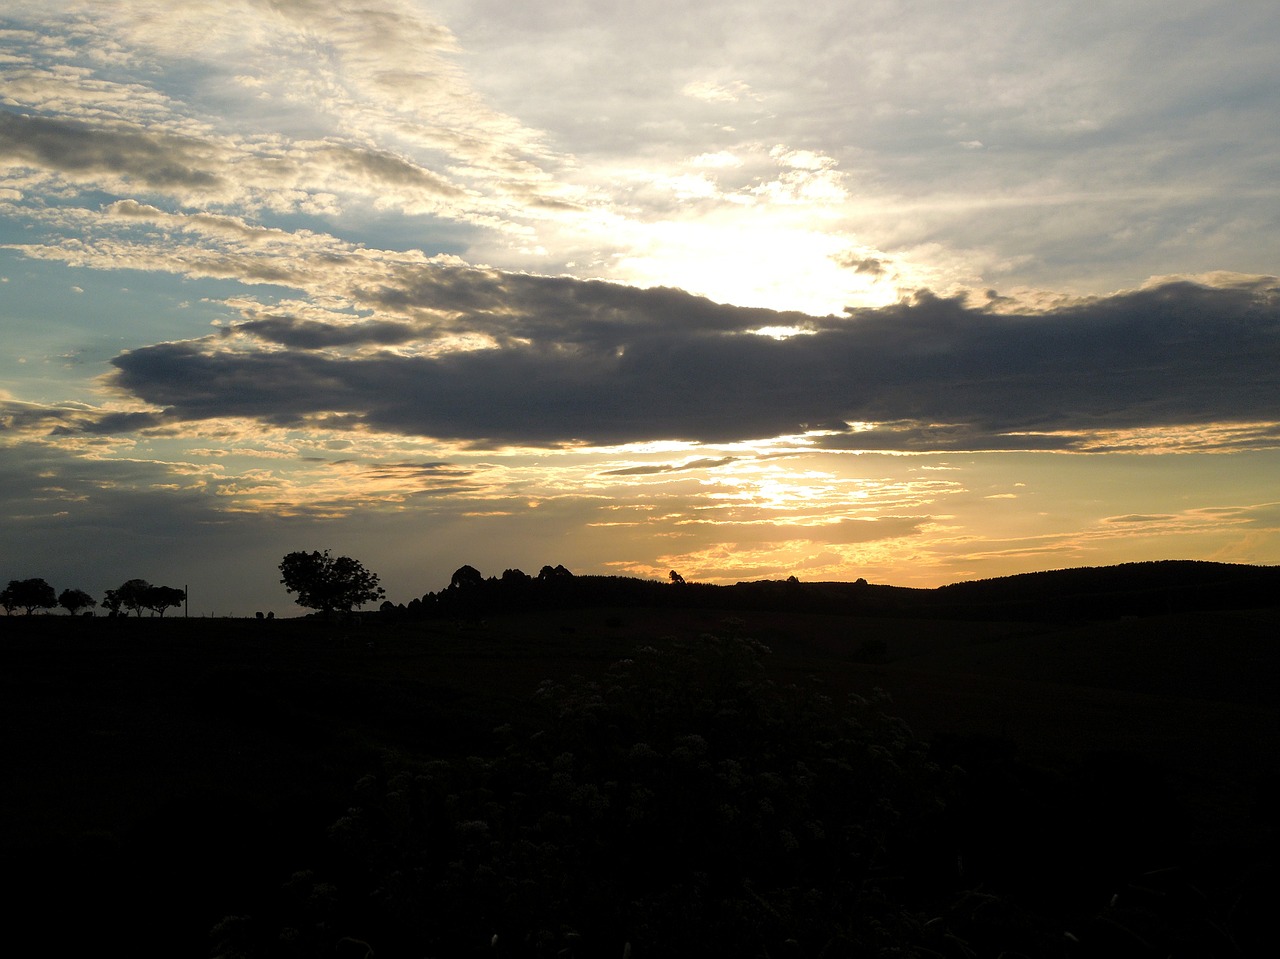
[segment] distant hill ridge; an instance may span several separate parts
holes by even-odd
[[[855,582],[802,582],[797,579],[748,581],[724,586],[679,581],[668,583],[621,576],[574,575],[560,566],[555,577],[533,579],[524,575],[485,579],[477,572],[465,579],[458,578],[446,589],[415,602],[407,612],[439,616],[475,616],[535,609],[580,608],[590,606],[721,609],[971,619],[1085,619],[1207,610],[1280,606],[1280,566],[1260,566],[1184,560],[1171,560],[1032,572],[925,589]]]
[[[978,580],[969,580],[938,587],[937,591],[974,591],[1013,586],[1025,591],[1057,591],[1082,588],[1092,590],[1100,586],[1111,588],[1117,585],[1147,587],[1184,586],[1251,578],[1269,580],[1280,572],[1280,566],[1262,566],[1191,560],[1165,560],[1159,561],[1136,562],[1096,567],[1074,567],[1022,573]]]
[[[1003,577],[952,584],[930,591],[941,606],[988,605],[1011,607],[1028,607],[1038,604],[1090,603],[1099,614],[1151,613],[1197,609],[1280,605],[1280,567],[1183,560],[1169,560],[1024,573]]]

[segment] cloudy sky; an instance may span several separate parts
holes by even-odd
[[[191,588],[193,613],[297,612],[277,580],[284,552],[326,548],[364,560],[398,602],[441,588],[464,562],[489,575],[562,563],[573,571],[721,582],[790,576],[924,586],[1031,570],[1168,558],[1280,564],[1280,19],[1271,0],[934,0],[671,2],[440,0],[6,0],[0,25],[0,580],[37,576],[98,594],[132,576]]]

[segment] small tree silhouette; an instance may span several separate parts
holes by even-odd
[[[67,588],[58,597],[58,605],[67,610],[70,615],[75,616],[81,610],[96,606],[97,602],[88,594],[82,590]]]
[[[166,608],[182,606],[186,598],[185,591],[174,587],[162,586],[150,586],[145,590],[141,601],[143,606],[157,613],[163,618]]]

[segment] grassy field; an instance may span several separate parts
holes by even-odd
[[[597,675],[638,647],[705,633],[748,635],[770,647],[766,665],[775,681],[860,693],[882,688],[940,765],[965,770],[952,817],[961,871],[970,886],[1015,899],[1036,916],[1059,909],[1062,922],[1104,910],[1111,896],[1144,874],[1175,868],[1193,876],[1243,949],[1256,932],[1251,903],[1274,893],[1276,787],[1280,779],[1278,611],[1210,612],[1074,623],[962,622],[696,610],[587,609],[514,615],[466,625],[439,621],[333,627],[311,620],[5,618],[0,624],[0,717],[5,775],[0,794],[0,853],[20,887],[8,905],[45,953],[127,940],[127,954],[209,955],[209,930],[224,916],[249,912],[304,863],[324,830],[348,807],[360,776],[397,758],[462,757],[494,749],[494,728],[532,719],[531,695],[542,680]],[[67,921],[42,927],[50,908]]]

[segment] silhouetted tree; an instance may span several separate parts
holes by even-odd
[[[82,590],[67,588],[58,597],[58,605],[66,609],[72,616],[77,615],[79,610],[95,606],[97,602],[88,594]]]
[[[454,590],[461,590],[474,589],[484,585],[484,577],[478,570],[469,565],[464,565],[455,571],[451,578],[449,589]]]
[[[163,617],[165,610],[170,607],[180,607],[186,599],[185,591],[174,587],[162,586],[150,586],[143,593],[141,601],[142,605]]]
[[[114,612],[118,613],[121,607],[127,610],[131,610],[140,618],[142,608],[146,607],[145,599],[148,590],[152,589],[151,583],[143,579],[136,578],[127,581],[114,591],[108,590],[104,603]]]
[[[486,581],[482,574],[471,565],[464,565],[453,573],[449,586],[440,592],[439,601],[443,609],[447,610],[450,615],[458,615],[478,618],[484,611],[492,608],[495,598],[496,580]]]
[[[53,609],[58,603],[53,587],[40,577],[20,581],[12,579],[6,588],[0,592],[0,603],[10,615],[15,608],[24,608],[27,615],[31,615],[35,609]]]
[[[357,560],[344,556],[332,557],[329,550],[322,552],[293,552],[286,555],[278,567],[287,593],[297,593],[296,601],[299,605],[320,611],[327,617],[335,610],[349,612],[354,608],[385,597],[385,590],[380,586],[377,574],[367,570]]]
[[[684,585],[686,581],[680,573],[673,569],[669,573],[669,579],[673,585]]]

